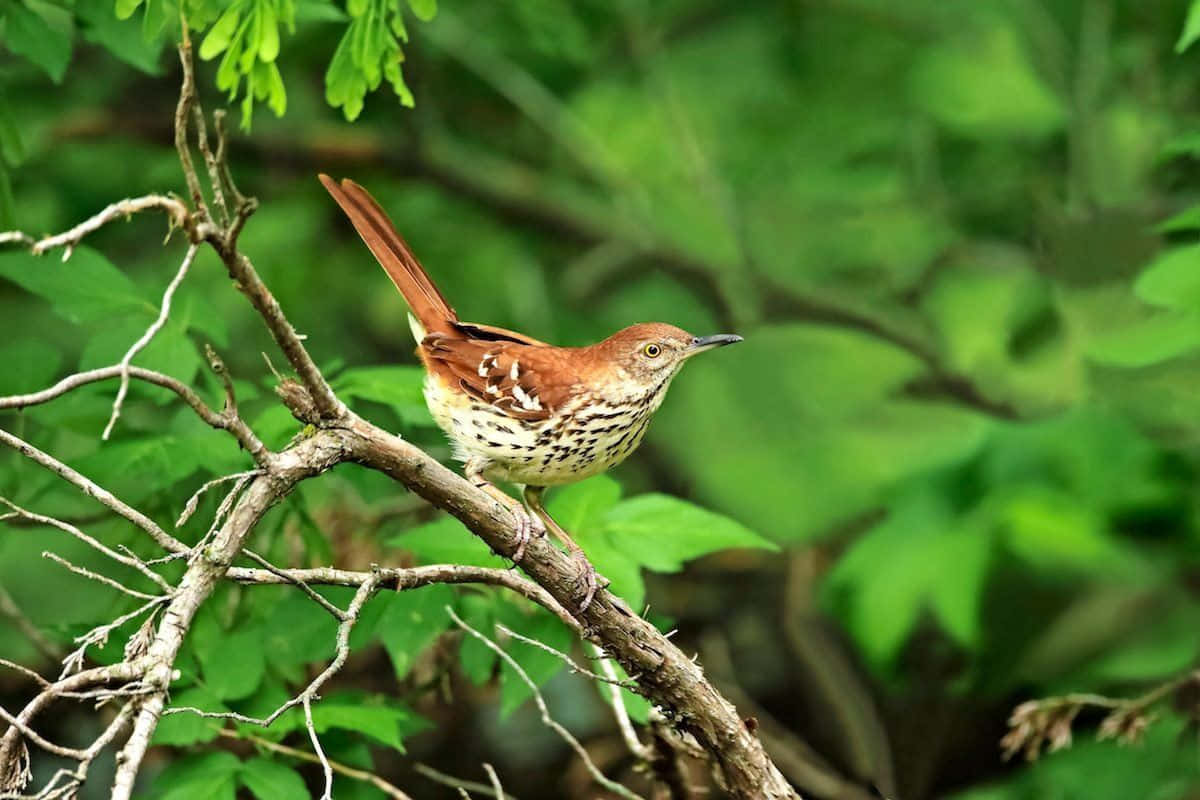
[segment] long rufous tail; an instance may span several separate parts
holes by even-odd
[[[449,331],[457,320],[456,314],[435,285],[381,207],[363,187],[348,179],[343,179],[340,185],[326,174],[320,174],[319,179],[346,214],[361,237],[407,302],[425,332]]]

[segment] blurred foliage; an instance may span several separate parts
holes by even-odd
[[[810,740],[849,779],[899,798],[1192,798],[1200,789],[1191,716],[1167,713],[1136,750],[1093,741],[1083,718],[1075,746],[1032,765],[1001,763],[997,744],[1015,702],[1060,691],[1130,692],[1195,666],[1200,652],[1200,514],[1195,487],[1200,463],[1200,48],[1200,4],[1177,0],[912,0],[524,2],[357,0],[120,0],[14,0],[0,7],[7,58],[0,62],[0,227],[58,232],[122,196],[183,188],[168,134],[179,72],[168,44],[183,12],[198,48],[207,103],[239,102],[252,132],[233,142],[236,174],[263,202],[242,243],[346,401],[445,460],[450,453],[424,408],[402,306],[312,176],[318,170],[351,175],[376,192],[463,317],[509,326],[561,344],[587,343],[631,322],[664,318],[698,333],[737,330],[747,342],[688,365],[637,455],[613,474],[551,494],[552,509],[629,602],[697,647],[716,634],[731,643],[738,682],[777,722]],[[520,797],[591,796],[546,776],[569,757],[538,728],[525,686],[470,639],[448,646],[446,604],[482,630],[496,622],[564,648],[570,639],[556,621],[498,593],[433,587],[371,601],[346,678],[316,707],[330,756],[391,775],[423,797],[399,750],[466,775],[490,759]],[[149,323],[183,245],[158,246],[162,220],[145,217],[98,232],[67,261],[0,254],[0,394],[36,390],[75,368],[112,363]],[[113,442],[99,442],[114,387],[92,386],[1,421],[165,521],[205,479],[246,467],[246,457],[155,388],[135,385]],[[304,485],[260,526],[253,546],[288,564],[503,563],[449,520],[430,516],[381,476],[348,467]],[[174,703],[265,714],[332,652],[333,620],[295,590],[224,587],[189,635]],[[282,447],[299,427],[275,401],[261,355],[272,343],[212,257],[204,254],[181,291],[169,327],[136,361],[220,394],[198,351],[210,341],[231,366],[245,415],[268,443]],[[62,641],[133,606],[37,557],[45,549],[97,566],[59,533],[11,527],[0,540],[0,582],[38,624]],[[152,796],[294,797],[296,761],[216,748],[212,721],[172,714],[156,735],[172,754]],[[146,543],[41,469],[0,452],[0,494],[37,510],[85,520],[88,533],[138,549]],[[599,694],[564,677],[554,657],[515,641],[505,643],[583,736],[612,735]],[[35,664],[31,644],[0,621],[0,653]],[[252,735],[304,743],[294,717]],[[180,534],[198,540],[216,499]],[[338,797],[379,796],[340,777]]]

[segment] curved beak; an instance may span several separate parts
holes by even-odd
[[[685,351],[687,357],[716,348],[743,341],[743,337],[732,334],[719,334],[694,338]]]

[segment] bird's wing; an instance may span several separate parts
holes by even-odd
[[[453,327],[470,339],[495,342],[504,341],[527,345],[553,347],[549,344],[520,333],[500,327],[470,322],[454,321]]]
[[[461,338],[445,335],[431,334],[420,344],[425,363],[447,382],[457,383],[462,390],[514,418],[526,421],[545,420],[567,400],[577,380],[571,373],[565,349],[539,344],[525,344],[514,341]]]

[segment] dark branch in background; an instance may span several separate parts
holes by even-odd
[[[80,647],[66,659],[66,678],[44,684],[0,738],[0,790],[21,789],[29,779],[27,743],[46,744],[31,727],[37,715],[61,699],[122,698],[118,719],[87,749],[72,752],[79,768],[56,775],[57,794],[72,794],[83,782],[91,760],[128,728],[128,735],[118,753],[111,798],[129,800],[152,736],[165,708],[179,650],[196,614],[222,580],[293,584],[315,599],[310,582],[358,586],[354,602],[345,610],[321,604],[339,620],[338,654],[318,681],[338,670],[349,654],[349,630],[365,600],[379,588],[406,589],[432,582],[480,581],[509,588],[549,609],[636,678],[637,690],[651,700],[673,727],[693,737],[721,771],[726,790],[735,798],[777,800],[798,797],[733,707],[705,678],[700,667],[617,597],[601,589],[586,612],[574,615],[577,567],[570,557],[543,538],[529,542],[523,566],[533,582],[500,571],[448,566],[357,573],[340,570],[286,570],[271,565],[243,548],[262,515],[301,482],[349,460],[389,475],[437,507],[454,515],[498,553],[512,553],[518,545],[509,510],[414,446],[351,413],[333,393],[275,299],[237,245],[238,235],[257,203],[236,190],[223,159],[228,150],[219,120],[215,151],[210,147],[195,98],[189,42],[180,47],[184,81],[175,119],[177,143],[193,207],[178,221],[193,245],[211,245],[267,327],[301,380],[284,379],[277,389],[293,414],[314,428],[281,452],[268,451],[237,418],[236,404],[219,359],[210,353],[209,362],[226,386],[226,406],[220,414],[209,409],[194,392],[173,379],[125,364],[69,377],[47,391],[0,400],[0,407],[20,407],[49,401],[89,382],[117,377],[148,381],[177,392],[208,425],[230,431],[253,456],[259,468],[205,484],[201,491],[228,480],[234,482],[201,543],[190,549],[141,513],[53,457],[0,429],[0,441],[54,472],[149,534],[173,558],[186,559],[186,571],[165,594],[152,596],[143,606],[79,638]],[[120,626],[143,615],[148,618],[126,644],[122,663],[78,672],[88,647],[104,640]],[[312,723],[311,706],[319,681],[295,698],[304,707],[315,756],[325,772],[327,797],[334,768],[324,754]],[[190,150],[189,132],[195,126],[219,218],[211,217]],[[29,246],[32,238],[18,232],[0,235],[2,241]],[[242,553],[260,565],[254,569],[231,566]],[[594,779],[616,792],[618,787],[593,768]],[[135,560],[134,567],[145,574],[156,562]]]

